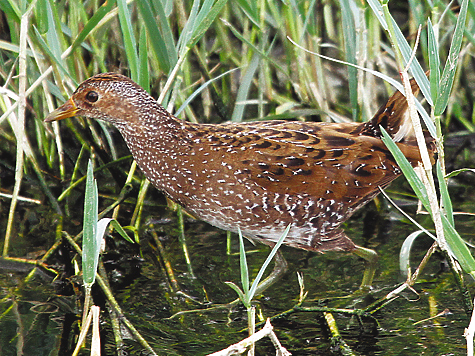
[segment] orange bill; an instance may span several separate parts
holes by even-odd
[[[75,116],[76,114],[79,110],[72,99],[70,99],[67,101],[61,106],[49,114],[44,120],[46,122],[56,121]]]

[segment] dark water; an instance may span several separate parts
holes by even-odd
[[[186,235],[195,278],[190,277],[178,239],[177,222],[173,213],[168,212],[169,223],[154,225],[181,288],[192,300],[171,292],[163,269],[151,250],[152,238],[146,228],[141,235],[141,250],[117,239],[108,241],[108,252],[103,257],[116,297],[126,315],[159,355],[203,355],[220,350],[246,337],[247,322],[245,309],[239,305],[229,308],[208,309],[214,306],[232,301],[237,294],[223,282],[232,281],[240,286],[239,256],[226,254],[226,233],[190,219],[185,219]],[[289,269],[285,276],[255,301],[258,312],[264,318],[271,317],[293,307],[297,302],[300,293],[296,272],[303,273],[307,298],[304,306],[323,305],[344,308],[363,308],[374,300],[380,298],[400,284],[402,280],[398,268],[398,253],[404,238],[415,230],[392,209],[376,216],[374,205],[369,205],[348,223],[345,231],[359,244],[377,250],[380,257],[372,294],[364,298],[343,298],[358,289],[364,268],[364,262],[355,256],[340,253],[316,254],[285,247],[281,249],[289,263]],[[464,329],[470,322],[462,306],[460,294],[450,271],[445,268],[442,256],[435,253],[414,288],[418,294],[408,291],[369,318],[361,319],[335,312],[334,317],[345,341],[356,353],[365,355],[465,355]],[[70,353],[75,341],[79,300],[74,295],[74,288],[81,289],[74,277],[59,278],[54,282],[47,273],[37,274],[27,282],[23,264],[6,266],[1,273],[0,355],[16,355],[21,348],[24,355],[61,355]],[[334,354],[328,330],[320,312],[298,312],[272,322],[283,345],[294,355],[323,355]],[[95,302],[103,309],[101,331],[104,354],[115,355],[114,339],[103,298],[99,290],[94,290]],[[268,247],[246,243],[249,265],[254,277],[269,252]],[[429,237],[421,236],[417,240],[411,260],[415,267],[432,243]],[[125,349],[129,355],[146,355],[135,341],[125,338]],[[257,345],[257,355],[276,354],[270,341],[264,340]],[[473,226],[469,218],[460,218],[459,231],[469,237]],[[169,319],[176,312],[194,309],[202,310]],[[232,252],[238,252],[238,238],[232,236]],[[446,316],[425,320],[445,310],[450,310]],[[58,269],[67,274],[68,267],[57,265]],[[461,208],[470,210],[470,204],[461,203]],[[427,218],[420,216],[419,221],[429,224]],[[63,247],[61,254],[68,255],[68,249]],[[413,212],[416,207],[408,205],[407,210]],[[81,354],[87,354],[87,347]]]

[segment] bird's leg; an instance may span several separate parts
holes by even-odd
[[[288,269],[288,265],[281,251],[278,250],[275,256],[275,265],[273,270],[270,275],[260,282],[256,290],[255,295],[261,294],[268,288],[273,284],[279,280]]]
[[[352,252],[365,260],[365,269],[362,282],[360,286],[360,290],[364,291],[368,291],[371,287],[375,273],[378,256],[374,250],[362,247],[356,245],[354,250]]]

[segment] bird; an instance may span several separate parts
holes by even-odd
[[[240,123],[228,122],[217,124],[193,123],[174,117],[145,90],[126,76],[114,73],[102,73],[93,76],[81,83],[69,99],[45,118],[46,123],[76,116],[107,121],[117,128],[146,178],[158,189],[192,215],[218,228],[233,232],[241,231],[247,238],[269,245],[275,244],[290,224],[290,229],[283,243],[292,247],[314,252],[343,251],[354,253],[368,261],[360,288],[369,288],[373,280],[377,258],[376,251],[355,244],[345,233],[342,226],[354,213],[377,195],[402,173],[393,156],[383,142],[381,128],[385,129],[412,165],[416,168],[421,158],[408,110],[407,99],[397,90],[369,121],[337,123],[272,120]],[[433,139],[426,133],[426,140],[431,156],[435,151]],[[420,87],[411,79],[411,88],[415,95]],[[285,271],[285,261],[280,267]]]

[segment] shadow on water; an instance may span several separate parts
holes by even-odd
[[[164,355],[202,355],[220,350],[246,337],[246,311],[240,304],[231,308],[205,309],[235,300],[235,292],[223,283],[230,280],[240,285],[238,246],[236,235],[232,240],[232,255],[226,255],[226,233],[191,219],[186,220],[186,234],[195,278],[190,278],[178,240],[177,223],[172,212],[165,212],[169,218],[153,225],[165,249],[165,254],[175,272],[180,289],[192,299],[171,292],[165,275],[151,248],[153,242],[148,231],[144,231],[139,249],[117,239],[108,238],[108,251],[103,258],[116,298],[127,316],[157,352]],[[363,260],[341,253],[317,254],[286,247],[282,250],[289,263],[289,270],[281,280],[256,299],[257,314],[267,318],[292,308],[297,302],[300,293],[296,272],[303,273],[307,295],[305,306],[322,305],[344,308],[362,308],[401,284],[398,262],[399,250],[403,241],[413,230],[392,208],[380,215],[372,202],[347,223],[346,231],[357,243],[377,250],[380,256],[373,292],[366,298],[341,298],[357,290],[364,270]],[[468,324],[468,318],[461,304],[458,290],[449,271],[445,269],[442,257],[435,254],[414,287],[418,294],[408,291],[376,313],[373,319],[359,319],[343,314],[334,315],[343,338],[354,351],[363,355],[380,355],[463,354],[465,349],[464,329]],[[58,252],[56,269],[62,273],[55,279],[46,271],[37,272],[29,281],[25,281],[28,271],[24,264],[7,264],[2,260],[1,286],[0,355],[16,355],[21,348],[24,355],[69,355],[76,342],[80,297],[82,289],[71,269],[75,266],[66,266],[62,261],[69,259],[71,251],[65,246]],[[279,339],[293,355],[327,355],[334,350],[321,313],[298,312],[272,322]],[[115,354],[114,338],[107,315],[107,307],[99,289],[93,291],[95,302],[103,311],[101,330],[104,354]],[[251,274],[255,275],[269,252],[267,247],[246,243]],[[423,236],[416,241],[411,260],[416,265],[433,241]],[[124,330],[125,349],[131,355],[143,355],[141,347],[129,338]],[[275,354],[271,341],[264,340],[257,345],[257,355]],[[472,223],[469,218],[460,218],[459,228],[462,234],[470,234]],[[196,312],[169,318],[176,312],[202,308]],[[460,202],[461,210],[473,209],[469,203]],[[428,319],[448,309],[444,316]],[[406,209],[413,212],[416,207],[410,206]],[[33,249],[23,246],[26,252]],[[80,353],[87,355],[87,348]]]

